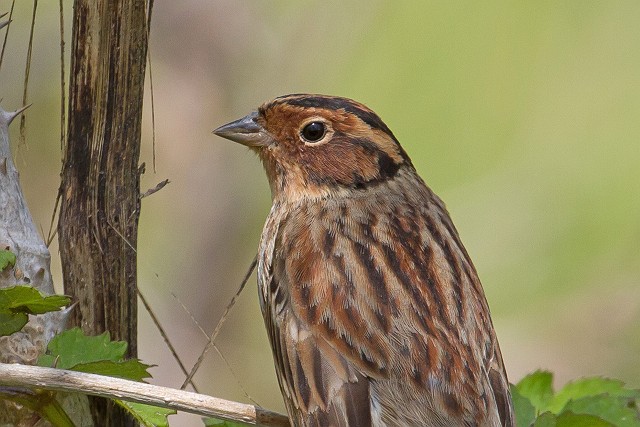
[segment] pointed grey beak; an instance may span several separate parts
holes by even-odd
[[[257,124],[258,112],[253,112],[248,115],[240,119],[224,125],[214,130],[213,133],[219,136],[244,145],[250,147],[259,147],[268,145],[272,142],[272,138],[261,125]]]

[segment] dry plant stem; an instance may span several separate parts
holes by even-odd
[[[60,36],[60,76],[61,102],[60,106],[61,110],[60,123],[60,143],[61,150],[63,150],[66,137],[66,112],[65,108],[66,104],[65,71],[65,45],[64,22],[64,0],[59,0],[59,14]],[[59,196],[56,201],[57,203],[59,200]]]
[[[189,384],[200,366],[207,352],[211,349],[218,334],[230,311],[235,304],[257,264],[257,254],[256,254],[238,290],[227,306],[222,316],[218,322],[206,345],[197,361],[183,383],[181,387],[182,390],[186,388],[187,384]]]
[[[183,411],[203,416],[207,416],[259,426],[289,426],[288,418],[283,415],[263,409],[257,406],[230,401],[190,392],[164,387],[98,375],[58,369],[14,364],[0,364],[0,385],[5,386],[31,387],[54,391],[79,392],[91,395],[146,404]]]
[[[6,20],[8,21],[0,21],[0,29],[5,27],[9,25],[10,21]],[[0,15],[0,19],[4,18],[8,13],[9,12],[6,12]],[[0,65],[1,63],[1,57],[0,59]]]
[[[58,232],[65,290],[79,302],[70,320],[88,334],[98,334],[109,330],[113,339],[129,343],[127,356],[135,356],[137,349],[137,278],[136,247],[141,206],[140,197],[140,142],[147,41],[145,0],[74,0],[73,5],[73,19],[70,54],[67,140],[64,147]],[[135,426],[134,420],[124,417],[119,409],[95,401],[92,406],[95,419],[102,425]]]
[[[156,165],[156,140],[155,109],[154,90],[152,68],[150,46],[147,46],[147,56],[149,79],[151,110],[152,147],[152,160],[153,172],[157,174]],[[152,13],[154,1],[152,0],[147,0],[147,23],[146,27],[148,40],[150,39],[151,23]],[[165,184],[163,186],[169,181],[165,179]],[[146,197],[144,195],[140,197]]]
[[[140,299],[151,318],[154,324],[158,330],[180,368],[185,375],[188,375],[186,368],[179,356],[175,348],[171,342],[165,330],[160,323],[159,320],[152,309],[150,305],[140,290],[141,289],[137,289],[138,296]],[[197,387],[192,380],[190,383],[197,394],[198,391]]]
[[[30,70],[32,53],[35,22],[38,4],[38,0],[33,0],[33,6],[32,17],[26,62],[23,89],[23,99],[22,101],[23,105],[27,105]],[[26,143],[26,115],[22,115],[20,119],[20,143],[22,144]]]
[[[8,38],[9,28],[12,19],[14,6],[15,6],[15,0],[13,0],[12,3],[10,11],[7,20],[3,22],[0,24],[0,28],[7,26],[7,30],[6,30],[2,45],[2,49],[0,53],[0,68],[1,70],[4,56],[4,54]],[[6,13],[2,15],[3,18],[6,14]]]
[[[159,191],[165,187],[168,183],[170,183],[169,179],[165,179],[159,183],[154,187],[149,189],[144,193],[140,195],[141,199],[145,197],[147,197]],[[155,174],[155,169],[154,172]]]
[[[60,62],[61,92],[60,132],[60,147],[63,151],[66,138],[66,111],[65,107],[66,103],[65,72],[64,47],[65,49],[64,34],[64,0],[59,0],[60,44]],[[46,244],[49,248],[57,233],[57,229],[54,229],[54,225],[62,193],[58,192],[51,217],[49,228],[47,235]]]

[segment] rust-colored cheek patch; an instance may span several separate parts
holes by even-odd
[[[307,149],[301,153],[301,161],[303,169],[307,171],[309,181],[316,184],[339,185],[359,188],[368,182],[380,179],[378,153],[350,141],[332,141],[331,143]]]

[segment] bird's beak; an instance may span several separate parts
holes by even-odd
[[[272,140],[271,135],[257,122],[258,112],[253,112],[242,118],[219,127],[212,132],[219,136],[244,145],[250,147],[262,147],[270,144]]]

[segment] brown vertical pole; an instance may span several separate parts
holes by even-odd
[[[71,322],[82,327],[85,333],[96,334],[109,331],[113,339],[129,342],[129,357],[137,354],[136,258],[137,230],[140,212],[139,161],[147,36],[145,0],[74,0],[69,97],[69,115],[67,140],[64,149],[61,189],[61,209],[58,227],[65,291],[80,303],[72,314]],[[110,403],[96,398],[91,404],[97,426],[127,426],[135,424]]]

